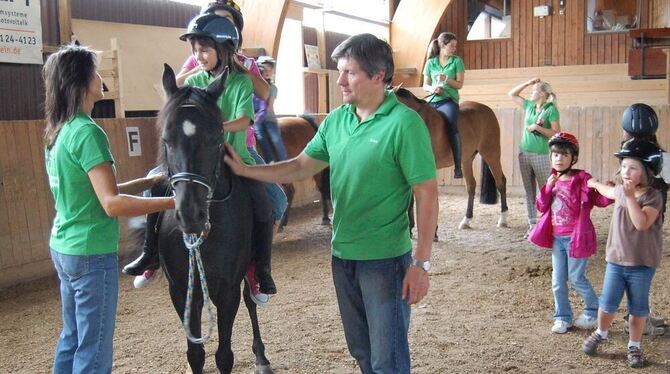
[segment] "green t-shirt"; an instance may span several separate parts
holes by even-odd
[[[386,98],[375,113],[360,124],[352,104],[342,105],[327,116],[317,133],[305,149],[306,155],[330,164],[332,202],[334,211],[333,222],[332,253],[335,257],[348,260],[365,260],[393,258],[410,251],[412,247],[409,235],[407,210],[412,191],[411,186],[436,177],[436,167],[429,134],[427,127],[417,113],[398,102],[394,93],[389,91]]]
[[[463,61],[460,56],[453,55],[449,57],[446,65],[442,66],[439,61],[439,57],[435,57],[428,60],[424,68],[423,75],[429,77],[434,86],[438,81],[438,74],[443,73],[450,79],[456,79],[457,74],[465,71]],[[444,83],[441,96],[435,95],[431,97],[429,102],[438,102],[450,98],[457,103],[459,102],[459,94],[458,90]]]
[[[226,81],[224,93],[218,98],[218,105],[222,112],[223,120],[228,121],[246,116],[253,121],[255,117],[254,113],[252,96],[253,92],[253,85],[251,79],[245,74],[231,71]],[[255,165],[255,161],[250,154],[246,146],[246,131],[241,131],[237,132],[224,132],[224,139],[227,143],[231,144],[246,165]],[[187,78],[185,84],[188,85],[201,88],[206,88],[216,77],[210,75],[208,72],[203,71]]]
[[[555,122],[559,120],[559,113],[554,103],[546,102],[539,111],[537,110],[534,102],[529,100],[524,100],[525,119],[524,120],[524,129],[520,145],[520,150],[524,152],[540,154],[549,154],[548,138],[539,133],[526,131],[525,129],[531,125],[536,124],[539,117],[543,128],[551,128],[551,122]]]
[[[50,247],[57,252],[69,255],[94,255],[114,253],[118,250],[119,234],[119,224],[116,218],[107,216],[96,195],[88,175],[90,170],[104,162],[114,162],[106,134],[87,114],[80,112],[64,124],[52,148],[45,151],[46,166],[50,187],[55,203],[56,214],[50,236]]]

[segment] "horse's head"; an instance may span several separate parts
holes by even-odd
[[[163,162],[176,195],[176,218],[180,228],[185,233],[193,233],[198,234],[205,230],[208,220],[208,201],[212,196],[222,166],[223,136],[221,112],[217,104],[217,99],[223,92],[227,71],[217,78],[205,89],[187,86],[179,88],[176,84],[174,71],[165,63],[162,81],[167,100],[160,114],[161,135],[164,151]]]

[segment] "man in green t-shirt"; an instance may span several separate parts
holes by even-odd
[[[331,57],[338,63],[339,81],[345,104],[328,114],[315,136],[300,155],[292,159],[270,165],[248,166],[228,146],[227,164],[238,174],[263,181],[284,183],[306,178],[330,166],[333,208],[332,270],[339,308],[350,353],[356,358],[362,372],[410,373],[410,361],[407,334],[409,325],[410,305],[419,302],[427,293],[429,263],[438,210],[435,162],[427,128],[417,113],[397,101],[395,94],[384,89],[393,76],[392,50],[387,43],[370,34],[351,36],[337,47]],[[407,209],[412,193],[416,195],[419,227],[418,246],[413,252],[409,234]]]

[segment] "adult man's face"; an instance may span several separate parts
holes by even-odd
[[[375,95],[374,94],[381,87],[383,90],[383,85],[382,81],[384,72],[376,73],[371,79],[367,74],[360,66],[358,62],[353,58],[348,58],[344,57],[339,59],[337,64],[339,73],[337,83],[340,87],[343,95],[343,102],[348,104],[359,105]]]

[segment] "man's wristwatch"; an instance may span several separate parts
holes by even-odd
[[[431,264],[429,260],[419,260],[415,258],[412,258],[410,265],[418,267],[426,271],[429,271],[431,267]]]

